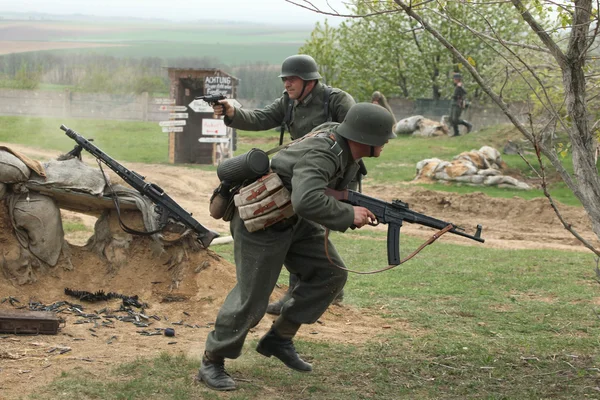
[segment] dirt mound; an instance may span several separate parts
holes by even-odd
[[[397,198],[407,202],[412,210],[462,226],[468,234],[474,234],[477,223],[483,226],[482,237],[486,239],[485,246],[499,248],[528,249],[554,249],[576,251],[589,251],[563,227],[547,199],[543,198],[528,200],[516,197],[509,199],[490,197],[480,192],[462,195],[454,193],[434,191],[410,185],[392,187],[374,184],[366,189],[366,193],[377,193],[380,198],[390,201]],[[579,234],[595,246],[600,246],[600,242],[592,230],[588,216],[581,207],[568,206],[557,203],[562,216]],[[402,227],[403,232],[421,236],[431,236],[431,229],[412,224],[406,224]],[[446,235],[441,239],[468,245],[481,245],[453,235]]]
[[[127,249],[127,262],[117,267],[91,249],[82,246],[70,245],[70,263],[63,259],[54,267],[36,268],[34,283],[19,285],[7,276],[0,276],[0,311],[22,307],[26,309],[32,304],[40,303],[47,306],[66,301],[78,305],[82,313],[66,306],[57,316],[65,320],[58,335],[35,336],[0,334],[0,399],[12,399],[27,393],[33,393],[36,388],[53,380],[62,372],[77,368],[84,368],[100,375],[120,363],[130,361],[141,356],[153,356],[165,351],[194,358],[200,358],[206,336],[211,330],[219,308],[228,292],[235,283],[235,267],[209,249],[186,250],[184,262],[172,262],[173,253],[168,250],[158,257],[154,255],[149,238],[134,237]],[[299,334],[310,339],[351,343],[360,343],[390,328],[410,330],[400,322],[389,322],[363,311],[343,306],[333,306],[317,324],[303,328]],[[65,295],[65,288],[77,291],[115,293],[131,297],[138,296],[140,302],[149,304],[147,309],[122,310],[123,301],[119,299],[95,302],[87,302]],[[0,246],[4,254],[19,248],[6,209],[3,205],[0,209]],[[259,325],[250,332],[249,339],[257,339],[268,330],[273,318],[266,315]],[[175,337],[167,337],[162,334],[167,327],[176,329]],[[281,297],[285,288],[275,290],[273,299]],[[138,325],[113,316],[137,319]],[[29,382],[24,389],[23,381]]]
[[[58,335],[32,336],[0,335],[0,397],[11,399],[23,394],[24,381],[28,392],[56,378],[61,371],[81,367],[100,375],[113,366],[140,356],[152,356],[164,351],[199,357],[223,299],[235,282],[235,267],[210,250],[189,251],[185,253],[186,261],[170,268],[169,252],[158,257],[152,254],[148,239],[135,237],[127,250],[127,262],[116,269],[107,260],[82,246],[93,230],[96,218],[71,212],[62,212],[63,222],[81,222],[90,228],[88,232],[66,233],[70,246],[72,264],[60,263],[54,268],[36,272],[37,281],[28,285],[18,285],[0,275],[0,300],[7,299],[0,309],[14,309],[7,298],[11,296],[21,301],[15,306],[24,305],[30,300],[48,304],[65,300],[82,305],[87,314],[103,309],[118,310],[122,302],[118,299],[96,303],[81,302],[64,294],[64,288],[94,292],[100,290],[132,296],[136,295],[150,306],[144,313],[156,317],[148,327],[139,327],[127,322],[116,321],[111,327],[103,325],[106,319],[85,321],[74,313],[60,313],[66,322]],[[521,249],[556,249],[576,251],[589,251],[562,226],[545,198],[532,200],[491,198],[481,193],[463,195],[434,191],[411,184],[371,185],[366,178],[363,189],[366,194],[389,201],[398,198],[408,203],[413,210],[440,219],[463,225],[467,233],[473,234],[477,224],[483,225],[484,245],[448,233],[440,240],[466,245]],[[216,173],[176,166],[152,165],[127,163],[127,167],[147,177],[148,181],[158,185],[201,223],[226,236],[229,224],[211,219],[208,212],[208,200],[217,182]],[[384,321],[365,310],[359,310],[344,305],[331,307],[317,324],[301,328],[299,335],[303,339],[356,343],[362,343],[390,329],[412,331],[411,327],[401,322]],[[583,237],[599,245],[583,208],[558,205],[564,217]],[[0,207],[0,259],[18,247],[5,208]],[[434,230],[412,224],[404,224],[402,234],[430,237]],[[250,340],[259,338],[270,326],[272,318],[267,315],[249,335]],[[144,336],[141,331],[173,327],[177,335],[171,339],[161,335]],[[11,145],[31,157],[54,158],[58,154]],[[272,298],[279,297],[285,288],[279,288]],[[370,229],[386,230],[387,226],[381,225]],[[64,352],[51,349],[70,349]]]

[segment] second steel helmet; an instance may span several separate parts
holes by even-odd
[[[376,104],[368,103],[358,103],[350,108],[343,122],[337,128],[337,133],[347,139],[363,144],[374,146],[382,146],[390,139],[397,137],[393,132],[394,118],[386,109]]]
[[[311,80],[317,80],[322,78],[318,71],[318,67],[316,62],[310,55],[294,55],[285,59],[282,64],[280,78],[284,77],[297,76],[306,81]]]

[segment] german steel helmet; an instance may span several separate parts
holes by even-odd
[[[363,144],[374,146],[383,146],[388,140],[396,137],[393,131],[394,119],[389,111],[379,105],[370,103],[358,103],[351,107],[342,123],[337,128],[337,133],[347,139]]]
[[[317,80],[322,78],[318,71],[318,67],[316,62],[310,55],[294,55],[285,59],[282,64],[280,78],[284,77],[297,76],[306,81],[311,80]]]

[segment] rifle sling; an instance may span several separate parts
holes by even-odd
[[[112,193],[113,202],[114,202],[117,213],[119,225],[125,232],[133,235],[150,236],[162,232],[162,227],[156,230],[152,231],[139,231],[129,227],[122,221],[119,201],[118,196],[114,191],[112,187],[108,181],[105,173],[103,169],[102,164],[98,158],[97,162],[99,166],[106,184],[110,189]]]
[[[437,232],[408,256],[400,261],[399,265],[388,265],[387,267],[372,271],[366,271],[368,272],[354,270],[338,265],[331,260],[328,249],[328,244],[329,230],[327,227],[326,230],[325,238],[324,240],[325,252],[330,264],[337,268],[344,270],[348,272],[365,275],[378,273],[386,271],[394,268],[404,263],[412,258],[427,246],[431,244],[444,234],[452,229],[454,225],[450,224]]]

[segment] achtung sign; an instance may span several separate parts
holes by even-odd
[[[228,76],[207,76],[204,83],[205,89],[205,94],[219,94],[223,95],[228,98],[232,97],[233,89],[232,82],[232,78]]]

